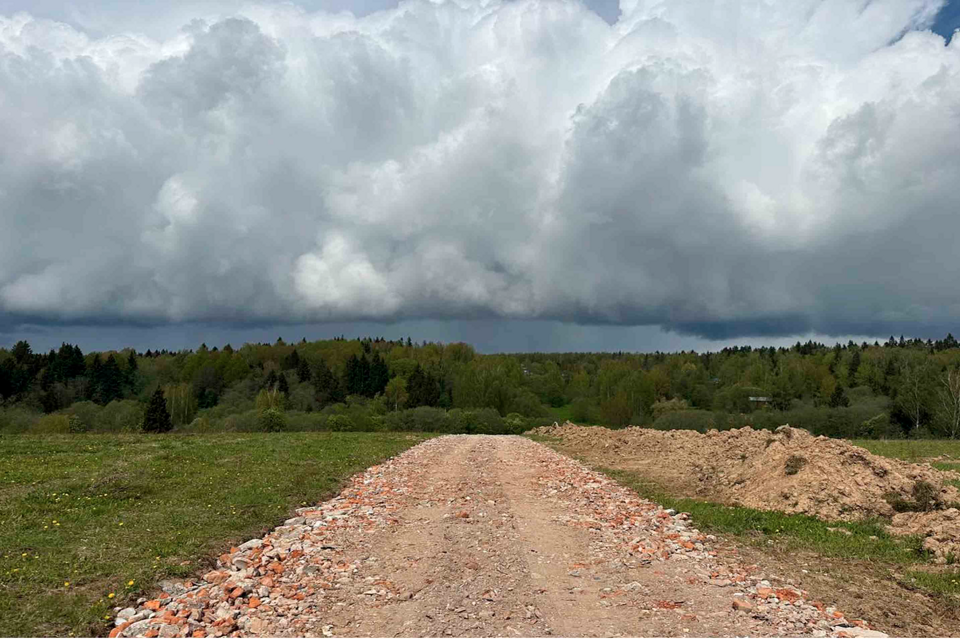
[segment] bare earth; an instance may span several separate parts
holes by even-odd
[[[249,542],[220,557],[220,568],[205,575],[202,581],[166,585],[167,593],[120,613],[114,635],[159,637],[250,636],[820,636],[856,637],[882,634],[792,586],[765,580],[762,567],[745,566],[735,552],[714,551],[712,536],[702,536],[684,514],[673,514],[576,462],[526,438],[510,436],[448,436],[428,441],[385,463],[356,476],[340,496],[301,513],[263,539]]]

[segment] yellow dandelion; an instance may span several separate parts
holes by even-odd
[[[115,597],[115,593],[111,592],[112,593],[109,593],[107,597],[110,599],[113,599]]]
[[[133,586],[135,581],[134,580],[130,580],[128,583],[128,586]]]
[[[71,586],[70,585],[70,582],[66,581],[68,582],[64,582],[64,586],[67,587]]]

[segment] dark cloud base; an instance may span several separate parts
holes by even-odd
[[[682,334],[651,326],[586,325],[540,320],[470,320],[456,321],[419,320],[394,323],[373,323],[369,322],[283,325],[218,325],[202,323],[171,324],[152,326],[86,324],[76,325],[25,324],[18,326],[0,326],[0,346],[8,347],[18,340],[26,339],[36,351],[46,351],[66,342],[77,344],[86,351],[119,349],[131,346],[141,351],[148,349],[193,349],[204,343],[211,347],[229,343],[235,346],[248,342],[273,342],[280,336],[286,341],[329,339],[342,335],[348,338],[379,336],[389,339],[411,338],[416,341],[468,342],[482,353],[558,352],[672,352],[684,350],[715,351],[732,345],[787,346],[812,339],[826,343],[882,339],[883,334],[852,334],[828,336],[808,332],[786,335],[756,333],[730,337]],[[936,333],[929,337],[942,337],[946,333]]]

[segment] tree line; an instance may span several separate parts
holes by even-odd
[[[140,414],[140,428],[150,428],[162,402],[174,427],[199,420],[220,424],[241,413],[253,419],[270,409],[274,427],[312,415],[331,417],[353,411],[351,421],[361,423],[360,408],[375,417],[420,407],[467,411],[487,409],[504,418],[510,416],[547,421],[554,419],[617,426],[636,424],[675,428],[721,428],[786,420],[831,435],[960,437],[960,344],[949,334],[939,341],[890,337],[886,342],[827,345],[811,341],[784,348],[742,346],[714,352],[477,354],[470,345],[364,338],[251,344],[176,351],[127,349],[119,351],[83,353],[78,346],[66,343],[47,353],[35,353],[25,340],[0,351],[0,410],[7,414],[43,416],[107,416],[120,423]]]

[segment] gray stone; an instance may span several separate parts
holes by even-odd
[[[180,632],[180,627],[177,625],[163,624],[160,628],[159,633],[159,637],[164,638],[174,638],[178,636]]]
[[[123,637],[142,637],[152,626],[148,620],[144,620],[133,623],[119,634]]]
[[[130,620],[132,618],[137,614],[136,609],[132,607],[128,607],[119,611],[116,618],[122,618],[126,620]]]
[[[239,548],[242,551],[247,551],[255,549],[262,547],[263,543],[262,539],[252,539],[240,545]]]

